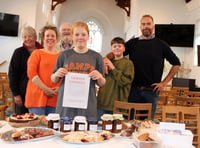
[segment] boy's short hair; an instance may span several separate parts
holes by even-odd
[[[112,39],[111,42],[111,46],[115,43],[121,44],[125,45],[125,42],[123,38],[119,37],[116,37]]]

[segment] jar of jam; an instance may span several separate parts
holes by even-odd
[[[60,122],[60,131],[63,132],[70,132],[71,130],[71,126],[72,122],[71,118],[70,118],[66,116],[65,117],[61,117]]]
[[[94,118],[89,118],[87,121],[88,124],[87,129],[89,131],[97,131],[98,125],[98,120]]]
[[[50,113],[52,114],[48,114],[47,118],[48,122],[48,128],[53,128],[51,129],[58,130],[59,128],[59,122],[60,118],[59,114]]]
[[[113,120],[113,116],[109,114],[103,114],[105,115],[101,116],[102,122],[102,130],[104,130],[112,132]]]
[[[113,128],[112,132],[115,133],[120,133],[122,129],[122,120],[124,120],[123,115],[121,114],[113,114]]]
[[[74,131],[87,131],[87,124],[86,117],[82,116],[75,116],[74,121],[73,119]]]

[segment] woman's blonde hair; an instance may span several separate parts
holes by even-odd
[[[89,29],[87,24],[83,22],[79,21],[78,21],[74,23],[72,27],[72,33],[74,33],[74,30],[79,27],[81,27],[85,29],[88,33],[89,35]]]
[[[22,37],[25,31],[33,35],[36,40],[37,38],[36,30],[32,27],[30,26],[25,26],[27,27],[24,27],[21,34],[22,34]]]

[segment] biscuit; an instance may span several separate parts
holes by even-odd
[[[15,132],[17,133],[13,133],[11,136],[12,138],[16,138],[21,136],[21,132]]]
[[[149,137],[149,133],[145,133],[143,134],[142,134],[139,136],[138,137],[139,140],[142,141],[147,141]]]

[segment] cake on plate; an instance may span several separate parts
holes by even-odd
[[[20,127],[31,126],[35,126],[39,124],[40,123],[40,119],[39,119],[38,115],[36,115],[32,113],[26,113],[22,115],[20,115],[14,114],[9,117],[8,119],[8,123],[13,126],[16,127]]]

